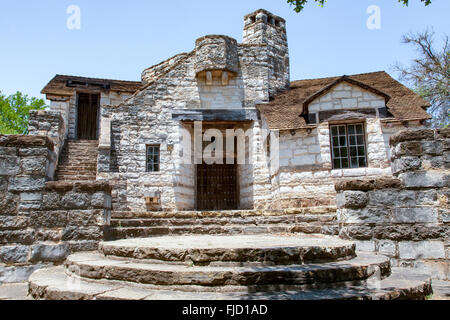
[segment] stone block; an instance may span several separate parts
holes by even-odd
[[[418,157],[414,157],[409,156],[405,157],[402,157],[398,159],[395,159],[392,164],[393,173],[395,174],[406,171],[412,171],[421,169],[422,165],[422,160]]]
[[[35,271],[44,267],[46,265],[36,264],[37,265],[23,266],[0,266],[0,283],[19,283],[28,281],[31,274]]]
[[[445,252],[444,243],[441,241],[421,241],[415,242],[405,241],[399,243],[399,255],[400,259],[445,259]]]
[[[429,207],[413,207],[411,208],[396,208],[392,209],[392,214],[393,222],[400,223],[438,223],[438,212],[437,208]]]
[[[68,193],[62,197],[61,201],[61,205],[63,208],[70,209],[78,209],[89,208],[91,199],[90,200],[90,196],[86,193],[70,192]]]
[[[91,202],[91,206],[95,207],[93,208],[111,209],[112,203],[112,201],[111,196],[103,192],[97,192],[92,195]]]
[[[46,179],[43,177],[22,176],[20,177],[15,177],[10,180],[9,187],[9,191],[16,192],[20,192],[37,191],[42,190],[45,186]]]
[[[52,242],[60,242],[62,238],[62,230],[60,229],[45,228],[41,228],[37,230],[36,231],[36,241],[45,242],[49,241]]]
[[[437,191],[432,189],[433,190],[421,190],[416,192],[417,196],[416,204],[419,205],[436,205],[438,199],[438,195]]]
[[[31,157],[26,157],[22,158],[21,162],[22,170],[23,174],[36,175],[46,176],[47,163],[48,162],[46,157],[38,156],[35,156]]]
[[[369,240],[373,239],[374,232],[374,228],[370,225],[361,225],[357,224],[359,225],[345,225],[340,229],[339,236],[344,239],[365,240]]]
[[[357,251],[370,252],[375,252],[376,250],[375,242],[373,241],[355,241]]]
[[[66,244],[59,244],[55,245],[51,244],[34,244],[31,249],[31,256],[30,261],[35,262],[61,262],[65,260],[69,253],[68,248]]]
[[[23,244],[27,245],[32,244],[35,240],[35,234],[34,230],[28,229],[26,230],[22,230],[4,231],[0,231],[0,244]]]
[[[345,191],[337,194],[336,203],[338,207],[345,208],[356,209],[363,208],[367,205],[368,201],[368,197],[366,193],[361,191]]]
[[[83,240],[81,241],[70,241],[66,243],[70,252],[73,253],[73,252],[94,251],[98,251],[99,241],[93,240]]]
[[[24,157],[39,156],[47,157],[49,153],[49,150],[46,148],[20,148],[18,152],[18,154],[20,157]]]
[[[68,211],[32,211],[30,215],[30,225],[35,228],[62,228],[66,226],[68,222]]]
[[[101,227],[94,226],[86,227],[71,226],[67,226],[63,231],[62,238],[63,241],[84,240],[99,240],[97,241],[103,240],[103,231]]]
[[[20,200],[23,201],[41,201],[42,199],[42,193],[29,193],[25,192],[20,194]]]
[[[0,216],[16,215],[18,211],[18,206],[20,199],[19,195],[14,194],[7,192],[2,192],[4,193],[0,193]]]
[[[20,171],[19,158],[15,156],[7,156],[2,154],[1,156],[0,154],[0,175],[9,176],[13,176],[19,174]]]
[[[14,246],[4,246],[0,247],[0,263],[25,263],[28,261],[30,248],[29,246],[20,245],[16,245]]]
[[[423,153],[422,143],[417,141],[410,141],[406,142],[402,142],[396,145],[394,149],[393,150],[393,157],[396,158],[406,156],[421,156]]]
[[[390,257],[394,257],[397,255],[396,248],[396,244],[394,241],[386,240],[379,240],[377,243],[377,252],[379,252],[381,254],[386,255]]]
[[[0,176],[0,192],[3,192],[7,190],[8,188],[8,177],[4,176]]]
[[[103,216],[104,210],[99,209],[97,210],[72,210],[68,212],[68,225],[73,226],[100,226],[104,225],[104,221]]]
[[[27,228],[28,223],[28,219],[27,217],[19,216],[5,216],[0,218],[0,230],[12,230],[23,229]]]
[[[413,265],[414,269],[418,272],[422,274],[425,274],[431,277],[432,277],[433,280],[437,279],[438,280],[449,280],[449,265],[448,261],[416,261]]]
[[[400,174],[400,179],[402,179],[406,187],[411,189],[418,188],[435,188],[448,187],[450,184],[450,176],[448,173],[441,171],[420,171],[416,172],[409,172]]]
[[[407,141],[422,140],[433,140],[435,136],[435,133],[433,129],[409,129],[407,130],[403,130],[400,132],[390,137],[390,145],[392,146],[401,142]]]
[[[5,156],[17,156],[17,149],[14,147],[0,147],[0,155]]]
[[[390,209],[369,207],[368,208],[358,209],[338,209],[338,221],[341,223],[353,224],[362,223],[386,223],[390,222],[390,217],[391,213]]]
[[[437,156],[442,155],[443,152],[442,143],[441,141],[426,141],[422,143],[423,151],[426,155],[427,154],[434,156]]]
[[[49,192],[44,194],[43,193],[42,204],[42,209],[45,210],[52,210],[52,209],[56,210],[61,208],[61,195],[55,192]]]

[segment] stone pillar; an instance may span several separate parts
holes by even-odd
[[[336,184],[338,212],[338,220],[340,224],[340,237],[356,240],[358,249],[364,251],[374,251],[390,257],[393,266],[404,266],[417,268],[436,279],[448,280],[450,252],[449,243],[450,205],[449,207],[450,187],[450,130],[415,129],[402,131],[391,137],[392,169],[396,177],[367,180],[340,181]]]

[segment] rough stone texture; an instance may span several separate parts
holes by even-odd
[[[109,225],[111,205],[111,188],[107,182],[66,183],[46,181],[53,177],[56,157],[53,149],[56,139],[49,136],[0,136],[0,148],[7,148],[5,155],[0,155],[0,267],[0,282],[13,282],[26,280],[30,273],[44,263],[61,263],[72,252],[87,250],[92,250],[104,236],[104,227]],[[37,113],[34,117],[49,117],[47,113]]]
[[[125,260],[108,259],[98,254],[76,254],[69,257],[65,264],[67,269],[84,278],[91,279],[103,279],[124,281],[163,286],[213,286],[217,287],[228,286],[298,285],[302,285],[312,283],[317,284],[325,282],[355,281],[367,279],[379,270],[382,279],[390,274],[389,258],[380,256],[368,256],[362,255],[349,261],[341,261],[329,263],[298,265],[278,265],[274,255],[270,261],[273,265],[255,264],[246,264],[245,259],[235,264],[227,264],[225,260],[218,265],[193,266],[185,265],[135,262],[130,264]]]
[[[259,250],[280,250],[285,253],[294,252],[301,247],[308,250],[320,243],[322,252],[333,251],[336,246],[347,243],[325,237],[278,238],[279,243],[273,243],[273,239],[259,236],[247,237],[190,237],[170,237],[105,243],[102,248],[115,256],[107,257],[98,253],[79,253],[71,255],[65,263],[65,267],[52,268],[35,272],[30,278],[29,287],[31,295],[36,299],[61,300],[199,300],[251,300],[255,299],[298,300],[370,299],[379,300],[404,299],[423,299],[432,292],[430,278],[413,272],[409,269],[399,268],[391,269],[389,259],[383,256],[359,253],[358,257],[343,261],[325,262],[310,264],[295,264],[294,260],[286,266],[284,255],[272,254],[266,255],[267,260],[259,261]],[[177,251],[192,248],[198,251],[199,257],[203,254],[210,257],[210,248],[235,256],[236,260],[223,262],[218,255],[206,264],[196,265],[183,260],[184,253]],[[256,249],[249,262],[246,255],[240,256],[236,250],[245,249]],[[150,256],[133,252],[131,248],[138,248],[139,253],[146,249],[148,253],[153,252]],[[164,250],[170,251],[174,256],[164,254]],[[157,247],[162,247],[162,251],[157,254]],[[176,258],[168,262],[167,256]]]
[[[218,70],[229,71],[233,73],[238,73],[239,67],[238,65],[239,61],[237,45],[237,40],[224,36],[214,36],[206,36],[196,40],[196,56],[195,69],[196,73]]]
[[[54,151],[57,156],[58,157],[63,146],[65,137],[66,125],[62,116],[60,112],[56,111],[38,110],[31,110],[30,113],[28,131],[30,136],[46,136],[53,142],[54,146]]]
[[[420,129],[422,130],[406,130],[395,135],[391,139],[393,171],[397,178],[368,180],[359,180],[336,183],[338,194],[338,219],[341,237],[373,243],[373,251],[389,255],[395,265],[411,267],[419,269],[435,278],[449,280],[449,229],[449,188],[450,174],[448,165],[442,161],[433,161],[433,157],[438,159],[449,146],[448,130]],[[368,199],[367,204],[356,209],[354,197],[348,196],[348,192],[364,193]]]
[[[355,247],[353,243],[344,241],[340,242],[331,237],[321,236],[304,236],[290,237],[263,235],[244,236],[240,235],[232,237],[224,236],[175,236],[141,239],[132,239],[100,244],[99,250],[107,256],[111,255],[139,259],[149,259],[173,262],[191,262],[195,265],[201,265],[219,262],[231,262],[248,263],[255,262],[271,264],[276,260],[277,264],[284,265],[332,261],[350,259],[355,257]]]

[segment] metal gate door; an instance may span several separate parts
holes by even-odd
[[[238,210],[238,195],[237,172],[237,165],[221,165],[215,164],[211,165],[204,164],[200,165],[197,165],[197,210]]]

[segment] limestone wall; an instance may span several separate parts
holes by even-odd
[[[268,64],[268,74],[269,94],[273,95],[281,91],[288,89],[290,85],[290,66],[288,46],[286,30],[286,21],[282,18],[274,15],[264,10],[257,10],[257,11],[245,17],[243,40],[243,45],[266,45],[267,54],[264,55]]]
[[[356,86],[345,83],[340,83],[329,92],[312,102],[308,107],[309,113],[316,113],[320,111],[339,110],[350,110],[371,108],[376,109],[386,107],[386,102],[384,98],[373,93]]]
[[[74,94],[70,96],[47,96],[50,101],[50,111],[60,113],[64,121],[65,129],[65,136],[70,139],[77,139],[77,96],[78,95]],[[132,95],[129,93],[125,93],[110,91],[106,92],[100,92],[100,106],[107,105],[117,105]]]
[[[46,265],[63,262],[69,253],[78,251],[95,250],[99,241],[103,239],[105,228],[109,223],[111,202],[109,185],[104,183],[73,183],[47,182],[51,179],[49,172],[53,172],[56,158],[53,141],[45,136],[0,136],[0,282],[16,282],[26,280],[31,272]]]
[[[172,120],[172,114],[178,109],[209,109],[254,108],[255,104],[269,99],[268,55],[266,45],[238,45],[239,71],[224,83],[217,75],[209,84],[197,73],[196,64],[198,57],[195,51],[185,55],[170,66],[164,67],[165,73],[158,73],[158,77],[148,84],[146,88],[131,97],[119,105],[102,108],[102,118],[110,119],[111,142],[109,150],[101,150],[98,180],[109,180],[114,187],[112,193],[114,210],[146,211],[145,197],[147,193],[157,192],[161,194],[162,210],[195,210],[195,166],[182,164],[181,147],[183,122]],[[241,181],[243,186],[241,197],[243,205],[250,206],[251,199],[266,203],[270,196],[270,172],[263,173],[268,164],[257,153],[252,152],[256,164],[239,169],[241,174],[252,173],[248,181]],[[146,145],[160,145],[161,155],[161,171],[156,173],[146,172]],[[255,123],[256,151],[262,153],[262,138],[260,138],[261,123]],[[253,181],[253,177],[257,177],[261,181]]]
[[[394,266],[408,266],[420,269],[436,278],[448,280],[449,262],[450,211],[449,207],[450,167],[450,130],[446,129],[439,130],[425,129],[413,130],[409,129],[401,132],[391,137],[392,154],[394,178],[340,182],[336,185],[338,210],[338,218],[340,225],[340,237],[357,240],[358,248],[365,251],[373,251],[390,256]]]
[[[297,130],[294,135],[287,131],[281,131],[279,148],[280,162],[280,167],[273,183],[277,182],[279,186],[278,190],[280,199],[279,204],[281,208],[287,208],[335,205],[336,192],[334,187],[335,183],[341,180],[349,180],[361,177],[373,178],[381,176],[392,176],[390,157],[389,138],[395,133],[405,128],[401,123],[385,123],[382,119],[370,118],[359,122],[365,124],[368,164],[368,168],[333,170],[332,165],[329,122],[322,122],[316,129],[312,129],[310,133],[306,130]],[[412,126],[420,126],[419,122],[410,124]]]
[[[30,111],[29,119],[28,134],[34,136],[47,136],[53,142],[54,148],[54,152],[58,161],[59,156],[64,144],[66,129],[65,123],[60,111],[36,110]],[[52,178],[54,174],[54,170],[48,172],[49,177]],[[58,164],[56,160],[55,166]]]

